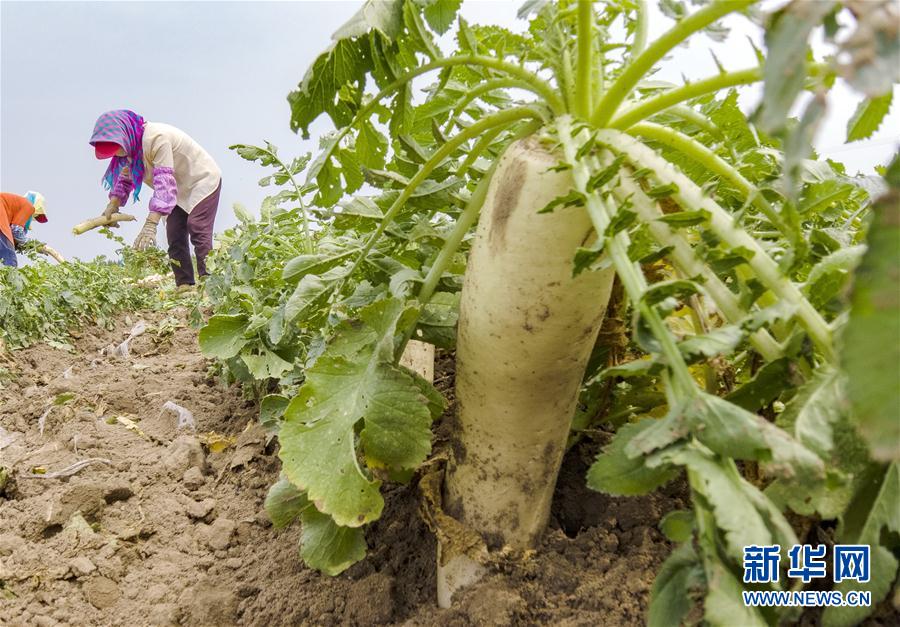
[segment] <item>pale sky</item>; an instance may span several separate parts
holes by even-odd
[[[45,194],[50,223],[34,225],[33,235],[70,257],[90,258],[98,254],[111,254],[116,247],[94,232],[76,237],[71,234],[72,225],[100,213],[108,201],[99,181],[108,162],[96,160],[88,142],[96,116],[109,109],[130,108],[150,120],[178,126],[198,141],[216,160],[223,172],[223,188],[215,230],[221,231],[235,223],[232,206],[237,201],[255,212],[267,191],[256,186],[264,171],[227,150],[228,144],[274,142],[287,157],[316,149],[316,136],[331,129],[329,119],[322,117],[311,130],[313,140],[306,142],[289,130],[290,113],[286,98],[318,54],[328,46],[331,34],[359,8],[360,2],[0,2],[0,190],[22,194],[33,188]],[[855,97],[847,90],[834,99],[833,114],[816,141],[823,154],[847,163],[851,171],[869,172],[895,152],[900,126],[896,105],[879,133],[868,142],[842,147],[844,124],[855,107]],[[682,75],[696,79],[717,71],[707,49],[711,41],[704,39],[677,51],[658,78],[680,82]],[[519,30],[524,24],[514,18],[520,1],[469,1],[464,3],[464,14],[471,22],[499,24]],[[754,31],[738,16],[728,22],[736,29],[727,42],[713,46],[726,66],[735,69],[753,65],[754,57],[745,35]],[[126,211],[138,215],[138,222],[126,224],[119,232],[131,241],[141,226],[153,190],[146,188],[137,207],[129,204]],[[667,29],[667,21],[654,21],[651,37]],[[751,108],[755,90],[749,88],[742,103]]]

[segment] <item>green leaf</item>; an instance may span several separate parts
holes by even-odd
[[[671,541],[680,543],[688,541],[693,536],[694,518],[694,512],[687,510],[674,510],[665,515],[660,522],[659,526],[664,535]]]
[[[202,354],[206,357],[211,358],[226,359],[236,356],[250,340],[243,335],[248,322],[247,316],[239,315],[223,315],[219,314],[210,318],[206,326],[199,331],[199,342]]]
[[[678,186],[674,183],[669,183],[667,184],[654,187],[647,191],[646,194],[649,198],[656,199],[669,197],[679,192]]]
[[[900,274],[897,270],[897,252],[900,248],[900,195],[893,189],[889,194],[878,201],[872,209],[873,221],[868,234],[868,249],[855,275],[850,319],[843,336],[842,364],[848,375],[847,391],[853,407],[854,419],[874,458],[881,461],[900,461],[900,421],[897,416],[900,404]]]
[[[658,220],[676,228],[680,228],[698,225],[708,221],[710,217],[709,212],[703,209],[691,211],[681,211],[663,216]]]
[[[282,274],[282,278],[287,280],[299,275],[312,274],[316,274],[327,270],[333,267],[342,261],[358,253],[357,249],[354,248],[337,254],[301,254],[291,259],[284,267]]]
[[[760,614],[756,608],[746,606],[743,602],[742,593],[743,589],[741,584],[728,568],[714,557],[706,561],[706,571],[707,593],[704,604],[704,620],[712,627],[730,627],[739,625],[743,627],[767,627],[768,623]]]
[[[697,397],[689,402],[684,411],[686,421],[695,437],[715,452],[727,457],[760,461],[767,470],[775,475],[800,478],[812,484],[822,480],[825,475],[824,465],[819,458],[786,432],[758,416],[716,396],[700,392]]]
[[[424,9],[424,16],[430,27],[439,34],[445,34],[452,24],[461,5],[461,0],[430,0],[426,5]]]
[[[262,426],[269,432],[277,432],[279,428],[279,424],[289,403],[290,399],[284,396],[277,394],[270,394],[263,397],[260,403],[260,414],[259,419]]]
[[[808,295],[813,306],[820,308],[838,295],[848,280],[851,273],[859,263],[865,251],[865,246],[853,246],[845,248],[841,248],[829,254],[818,262],[810,272],[805,287],[805,291]]]
[[[846,594],[849,590],[871,591],[873,604],[869,607],[845,607],[827,608],[822,617],[823,627],[848,627],[860,624],[879,604],[887,595],[898,574],[898,561],[895,555],[900,546],[900,506],[900,465],[893,463],[882,469],[866,483],[864,489],[847,509],[843,523],[838,533],[838,544],[859,544],[871,546],[870,568],[871,572],[870,581],[866,583],[845,580],[836,585],[834,589]]]
[[[285,477],[281,477],[277,482],[270,487],[264,505],[265,509],[275,528],[283,528],[295,520],[307,508],[311,505],[304,493],[300,491]]]
[[[760,108],[754,115],[754,121],[764,131],[771,134],[783,129],[793,103],[803,88],[807,74],[806,70],[808,39],[812,30],[831,12],[834,2],[830,1],[815,2],[791,2],[775,14],[774,22],[766,31],[765,40],[768,51],[763,71],[764,93]]]
[[[618,430],[610,443],[604,448],[590,468],[587,475],[587,485],[591,489],[613,495],[636,495],[645,494],[670,481],[677,475],[677,469],[668,465],[652,468],[646,466],[644,457],[631,457],[625,449],[633,438],[659,422],[654,419],[645,419],[639,422],[626,424]]]
[[[338,526],[330,516],[320,513],[313,507],[307,507],[301,515],[302,528],[300,556],[306,564],[330,576],[336,576],[365,557],[367,547],[362,529],[343,526]]]
[[[847,129],[847,142],[851,142],[869,138],[877,131],[890,109],[892,102],[893,92],[889,91],[882,96],[863,100],[858,106],[855,112],[848,122]]]
[[[243,353],[241,357],[253,377],[258,380],[265,380],[269,378],[273,378],[278,379],[286,372],[293,368],[293,364],[283,359],[273,352],[265,348],[261,348],[260,354]]]
[[[637,213],[624,208],[619,208],[603,233],[605,237],[613,237],[618,233],[630,227],[637,219]]]
[[[541,214],[553,212],[555,208],[559,207],[580,206],[584,206],[585,198],[583,194],[575,190],[572,190],[565,195],[555,198],[548,203],[548,204],[537,212]]]
[[[424,306],[418,322],[418,332],[415,338],[442,348],[454,349],[456,340],[456,327],[458,322],[460,293],[435,292],[428,304]]]
[[[681,279],[658,282],[646,290],[641,299],[652,307],[670,298],[685,299],[699,292],[699,286],[693,281]]]
[[[705,334],[692,336],[678,344],[679,349],[687,362],[691,363],[702,358],[708,358],[732,353],[744,338],[746,333],[739,327],[734,325],[727,325],[715,329]]]
[[[753,378],[726,396],[725,400],[751,412],[757,412],[775,400],[787,389],[797,384],[797,375],[789,358],[780,358],[766,364],[755,374]]]
[[[368,40],[364,38],[352,39],[337,39],[327,51],[320,55],[308,70],[297,90],[290,93],[288,99],[292,111],[291,126],[293,131],[302,130],[305,139],[309,137],[308,126],[323,113],[327,113],[338,126],[351,122],[351,112],[347,102],[335,97],[344,85],[362,85],[365,80],[365,74],[371,67]],[[310,178],[317,175],[318,169],[326,164],[317,159],[318,165],[315,171],[308,174]],[[383,4],[395,4],[395,2],[386,2]],[[366,10],[364,6],[360,13]]]
[[[694,549],[688,542],[676,548],[664,562],[654,580],[647,617],[647,627],[668,627],[680,624],[693,605],[690,592],[702,582],[703,574],[701,563]]]
[[[328,296],[335,287],[338,281],[346,275],[348,268],[339,266],[320,276],[308,274],[303,277],[286,303],[285,308],[285,322],[291,324],[297,317],[318,305]]]
[[[396,39],[403,27],[402,8],[404,4],[403,0],[365,0],[362,7],[332,35],[332,39],[337,40],[360,37],[367,34],[371,31],[376,31],[390,40]]]
[[[375,128],[369,121],[364,121],[360,126],[355,145],[358,157],[361,164],[365,167],[371,169],[380,169],[384,167],[388,143],[387,139],[380,133]]]
[[[793,433],[799,441],[822,457],[826,457],[833,447],[832,428],[847,414],[848,408],[843,391],[844,377],[833,368],[824,368],[816,372],[811,380],[806,383],[786,406],[784,410],[779,416],[777,425]]]
[[[279,438],[282,446],[280,453],[285,473],[295,485],[305,490],[321,512],[331,515],[337,524],[356,527],[379,518],[384,502],[379,492],[380,481],[373,479],[359,464],[357,447],[361,446],[367,463],[402,469],[415,467],[425,459],[431,448],[431,413],[429,399],[422,394],[412,375],[394,364],[394,336],[411,323],[416,310],[404,306],[396,300],[388,299],[373,304],[360,312],[361,320],[342,323],[335,339],[307,372],[306,381],[288,407]],[[362,424],[357,443],[357,425]]]
[[[656,455],[663,462],[687,467],[691,473],[691,486],[711,509],[715,516],[715,524],[723,532],[728,556],[740,563],[744,547],[752,545],[766,545],[776,543],[767,520],[757,508],[749,495],[754,492],[763,498],[756,488],[741,477],[731,461],[718,458],[694,446],[686,446],[668,450]]]
[[[575,254],[573,261],[573,265],[572,278],[576,277],[589,268],[602,256],[604,248],[604,240],[598,239],[591,248],[581,247],[577,248]]]

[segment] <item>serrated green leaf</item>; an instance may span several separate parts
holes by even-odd
[[[628,228],[637,221],[638,214],[625,208],[619,208],[608,225],[604,232],[604,237],[612,237],[623,230]]]
[[[287,478],[281,477],[276,483],[271,486],[267,494],[264,504],[265,509],[275,528],[283,528],[295,520],[307,508],[311,506],[305,494],[297,489]]]
[[[889,91],[882,96],[863,100],[858,106],[852,117],[848,120],[846,141],[851,142],[869,138],[877,131],[890,109],[892,102],[893,92]]]
[[[402,12],[403,0],[365,0],[362,7],[332,35],[332,39],[337,40],[361,37],[372,31],[376,31],[388,39],[393,40],[399,35],[403,27]]]
[[[699,286],[693,281],[683,279],[658,282],[645,291],[642,297],[643,301],[652,306],[659,304],[669,298],[685,299],[699,292]]]
[[[739,562],[743,555],[743,548],[752,545],[767,545],[773,543],[773,536],[766,521],[745,494],[757,489],[746,482],[734,468],[729,466],[730,462],[719,459],[692,446],[666,451],[657,455],[665,462],[688,467],[692,474],[691,487],[700,493],[715,515],[715,523],[724,534],[728,555]]]
[[[613,495],[635,495],[646,494],[673,479],[677,474],[677,469],[669,465],[664,465],[654,468],[646,467],[644,457],[633,457],[628,455],[626,448],[633,438],[660,422],[654,419],[645,419],[639,422],[626,424],[618,430],[610,443],[604,448],[590,468],[587,475],[587,485],[591,489]]]
[[[199,343],[203,356],[210,358],[227,359],[237,355],[249,339],[244,337],[244,331],[248,323],[247,317],[242,315],[225,315],[219,314],[210,318],[206,325],[199,331]]]
[[[320,513],[313,507],[307,507],[301,515],[302,528],[300,556],[307,565],[331,576],[336,576],[357,562],[364,558],[367,550],[363,529],[343,526],[338,526],[330,516]]]
[[[833,427],[846,416],[849,408],[844,395],[844,378],[841,373],[832,368],[826,368],[816,372],[811,380],[801,387],[796,395],[786,406],[784,411],[779,415],[777,424],[795,434],[798,440],[821,456],[826,457],[833,447],[832,434]]]
[[[572,190],[565,195],[555,198],[548,203],[548,204],[537,212],[541,214],[553,212],[558,207],[583,206],[585,201],[584,197],[579,191]]]
[[[763,69],[764,93],[760,108],[754,116],[758,126],[767,133],[774,133],[784,128],[790,109],[803,87],[807,74],[806,70],[808,41],[811,31],[831,12],[834,1],[815,2],[791,2],[775,14],[774,23],[766,30],[765,39],[767,49],[766,62]]]
[[[282,278],[286,280],[291,279],[298,275],[315,274],[325,271],[357,253],[358,249],[351,249],[335,254],[305,254],[299,255],[291,259],[284,267],[282,274]]]
[[[837,543],[871,545],[870,566],[871,570],[870,581],[866,583],[846,580],[836,584],[835,589],[845,594],[851,590],[872,592],[872,605],[868,607],[844,607],[826,608],[822,618],[823,627],[848,627],[860,624],[879,604],[887,595],[898,574],[898,561],[895,555],[900,546],[900,506],[900,466],[895,462],[883,468],[867,481],[864,488],[848,508],[838,535]]]
[[[694,516],[693,511],[687,510],[674,510],[665,515],[659,523],[659,528],[670,541],[680,543],[687,542],[693,536]]]
[[[786,432],[758,416],[720,398],[709,394],[700,393],[684,408],[685,416],[691,431],[698,440],[714,451],[729,458],[759,460],[768,471],[777,476],[796,477],[812,484],[825,478],[825,469],[821,460]]]
[[[843,336],[842,363],[848,375],[847,391],[852,404],[855,423],[869,446],[873,457],[881,461],[895,461],[900,460],[900,371],[900,274],[897,270],[897,252],[900,247],[900,195],[894,190],[878,201],[873,208],[873,221],[868,234],[868,249],[855,275],[850,319]]]
[[[241,353],[241,358],[244,362],[252,376],[258,380],[265,380],[269,378],[279,379],[286,372],[293,368],[293,364],[283,359],[273,352],[265,348],[261,348],[259,354],[245,353]]]
[[[679,349],[687,362],[691,363],[699,359],[731,354],[745,337],[745,332],[739,327],[735,325],[727,325],[715,329],[705,334],[692,336],[678,344]]]
[[[654,580],[647,617],[647,627],[668,627],[681,624],[684,617],[692,607],[690,591],[702,582],[703,572],[699,558],[691,545],[687,543],[679,546],[672,552],[660,568]]]
[[[676,228],[681,228],[698,225],[708,221],[710,216],[709,212],[703,209],[691,211],[681,211],[663,216],[658,220]]]
[[[425,7],[423,12],[428,25],[435,31],[440,34],[445,34],[455,19],[461,5],[461,0],[431,0]]]
[[[373,464],[412,469],[424,460],[431,448],[431,415],[429,399],[422,394],[414,378],[394,364],[394,338],[397,333],[411,323],[415,311],[390,298],[376,303],[361,311],[361,320],[342,324],[335,339],[307,372],[306,381],[288,407],[280,434],[283,470],[294,484],[306,491],[319,510],[332,516],[337,524],[356,527],[379,517],[384,502],[379,492],[380,481],[372,479],[358,463],[356,425],[362,421],[359,441],[366,460]]]
[[[290,401],[290,399],[279,394],[270,394],[263,397],[260,403],[260,413],[259,420],[264,429],[270,433],[278,431],[279,424]]]
[[[713,558],[706,561],[706,570],[707,592],[704,604],[704,620],[712,627],[732,627],[738,625],[742,627],[767,627],[768,623],[760,614],[757,609],[744,604],[742,594],[743,589],[740,583],[728,568],[717,559]]]
[[[766,364],[748,381],[725,397],[725,400],[751,412],[757,412],[778,398],[784,391],[797,383],[795,369],[788,358],[780,358]]]

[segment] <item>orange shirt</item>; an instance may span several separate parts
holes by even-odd
[[[15,194],[7,193],[0,193],[0,231],[12,244],[13,240],[12,230],[9,225],[14,224],[24,227],[26,223],[32,216],[34,212],[34,208],[26,198]]]

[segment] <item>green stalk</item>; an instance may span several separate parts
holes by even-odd
[[[563,95],[566,109],[568,111],[572,110],[576,105],[577,98],[576,93],[577,89],[576,80],[573,73],[571,54],[568,48],[564,48],[562,52],[561,63],[560,90]]]
[[[357,259],[346,276],[345,280],[354,273],[393,219],[419,186],[431,173],[438,166],[460,146],[466,142],[496,127],[506,125],[517,120],[531,118],[541,119],[540,113],[529,107],[519,107],[499,112],[487,117],[472,125],[449,140],[437,150],[408,183],[401,193],[384,215],[378,227],[366,243]]]
[[[636,0],[635,32],[630,50],[630,55],[632,59],[637,58],[645,50],[646,46],[648,30],[647,27],[647,7],[646,0]]]
[[[725,15],[744,9],[756,0],[717,0],[680,21],[652,44],[636,58],[631,60],[625,70],[617,79],[594,109],[592,119],[594,125],[600,127],[606,126],[619,106],[629,95],[637,83],[644,78],[654,65],[676,46],[696,32],[701,30]]]
[[[428,272],[417,296],[418,301],[422,307],[428,304],[441,278],[451,264],[455,255],[465,236],[476,222],[484,203],[497,162],[496,160],[479,182],[474,190],[466,207],[459,217],[456,224],[435,259]],[[398,360],[402,355],[415,330],[416,324],[411,324],[397,348],[395,355]]]
[[[712,172],[727,180],[740,190],[783,235],[789,233],[788,227],[773,206],[765,198],[760,190],[743,176],[737,169],[722,159],[707,147],[688,136],[664,126],[649,122],[645,122],[633,126],[628,129],[628,133],[656,141],[675,149],[699,163]]]
[[[829,362],[834,362],[836,358],[832,342],[831,331],[827,323],[791,281],[782,274],[778,266],[754,238],[734,223],[733,216],[712,199],[706,196],[700,187],[651,149],[628,135],[609,129],[597,131],[597,140],[607,145],[616,152],[624,154],[629,161],[639,167],[651,167],[658,180],[664,184],[674,184],[678,190],[673,196],[682,207],[705,210],[710,214],[709,227],[723,242],[733,249],[744,247],[754,253],[747,263],[763,284],[778,298],[799,307],[797,315],[810,337]]]
[[[501,126],[486,132],[480,137],[458,169],[455,176],[462,178],[468,171],[471,166],[487,149],[493,142],[506,128]]]
[[[505,74],[522,82],[519,87],[530,91],[543,98],[554,114],[563,114],[566,109],[562,99],[550,84],[541,79],[537,75],[522,67],[491,57],[476,55],[461,55],[444,59],[438,59],[407,72],[381,90],[357,112],[352,121],[341,129],[331,140],[331,147],[325,152],[320,154],[307,172],[307,183],[311,182],[322,168],[320,164],[317,168],[315,164],[324,162],[343,138],[347,136],[360,121],[366,119],[375,109],[383,99],[417,77],[437,69],[462,65],[472,65],[485,67]]]
[[[444,130],[444,134],[449,134],[452,130],[457,118],[461,115],[469,104],[483,95],[490,92],[498,89],[513,88],[517,87],[521,89],[531,91],[531,86],[527,83],[519,79],[503,78],[489,80],[472,88],[454,108],[451,112],[450,120]]]
[[[750,84],[762,80],[762,68],[757,67],[724,73],[705,79],[687,84],[648,98],[620,113],[609,123],[609,127],[619,129],[626,129],[636,123],[649,118],[679,103],[701,96],[734,86]]]
[[[679,399],[696,393],[696,384],[671,333],[656,309],[643,302],[643,296],[648,286],[638,264],[631,261],[628,255],[629,239],[626,231],[622,231],[614,236],[605,238],[605,249],[616,270],[625,290],[633,304],[650,327],[654,336],[660,343],[663,355],[674,378],[673,384],[679,393]],[[559,135],[567,162],[573,166],[572,173],[576,189],[586,197],[586,207],[598,236],[602,237],[614,214],[607,201],[603,199],[596,193],[587,193],[587,187],[590,176],[590,171],[584,161],[576,159],[577,149],[576,143],[571,134],[571,120],[567,117],[558,119]]]
[[[658,243],[665,247],[672,247],[669,259],[680,272],[687,276],[700,276],[704,278],[703,289],[715,304],[726,320],[731,323],[739,323],[745,316],[745,312],[740,305],[737,297],[697,255],[692,247],[684,237],[659,219],[663,214],[655,202],[650,199],[630,177],[622,176],[619,184],[612,192],[621,203],[630,198],[634,209],[648,226],[650,233]],[[782,351],[777,341],[763,328],[750,335],[750,342],[766,361],[774,361],[782,356]]]
[[[315,250],[314,242],[311,236],[309,225],[308,211],[303,202],[301,190],[299,186],[296,182],[291,172],[275,153],[264,149],[264,151],[272,157],[288,176],[291,183],[295,189],[300,206],[303,223],[304,237],[304,249],[307,254],[313,254]]]
[[[580,117],[587,119],[591,112],[592,108],[593,87],[592,82],[594,22],[594,16],[592,8],[592,0],[578,0],[577,33],[577,54],[576,105],[575,109]]]

